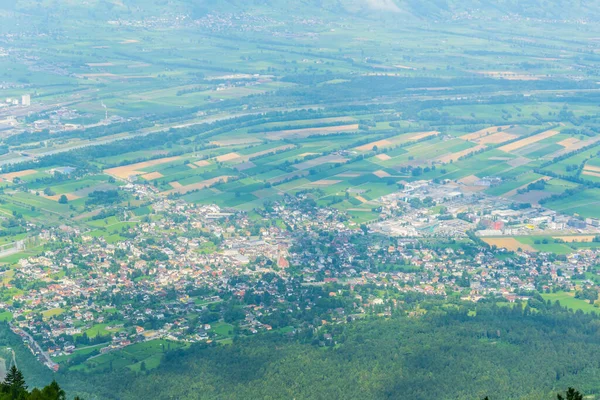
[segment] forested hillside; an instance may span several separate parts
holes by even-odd
[[[370,319],[334,326],[325,326],[318,331],[284,335],[277,334],[263,335],[239,340],[228,346],[199,344],[186,351],[167,352],[160,367],[152,371],[133,373],[107,371],[103,374],[58,373],[57,380],[68,393],[80,394],[83,398],[132,399],[146,398],[203,399],[294,398],[310,399],[331,398],[360,399],[472,399],[476,398],[537,400],[555,398],[557,392],[573,386],[587,394],[600,393],[600,386],[597,377],[600,372],[600,320],[594,315],[569,312],[557,305],[532,299],[526,307],[514,306],[479,305],[476,310],[453,305],[430,304],[422,317],[406,317],[397,312],[389,320]],[[37,374],[30,370],[32,378]]]

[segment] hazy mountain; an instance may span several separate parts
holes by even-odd
[[[572,19],[593,20],[600,15],[600,2],[585,0],[300,0],[292,2],[285,0],[121,0],[91,0],[84,2],[75,2],[67,0],[56,0],[49,2],[25,0],[0,0],[0,8],[6,10],[14,9],[29,13],[38,13],[43,11],[54,12],[61,10],[74,14],[82,11],[99,13],[113,16],[122,13],[144,16],[149,15],[161,15],[167,12],[187,12],[195,16],[219,12],[245,12],[250,10],[272,14],[281,12],[282,15],[323,16],[324,11],[340,15],[351,14],[361,16],[384,15],[392,17],[396,15],[412,16],[423,19],[450,19],[458,15],[473,14],[474,16],[499,17],[506,15],[518,15],[532,18],[555,19]]]

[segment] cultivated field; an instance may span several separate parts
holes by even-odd
[[[459,160],[460,158],[476,152],[482,150],[486,148],[486,146],[482,145],[477,145],[477,146],[460,151],[440,157],[437,160],[437,161],[445,164],[446,163],[454,162]]]
[[[512,143],[503,146],[498,149],[505,152],[512,152],[519,149],[532,144],[559,134],[559,132],[555,130],[550,130]]]
[[[139,170],[175,161],[180,159],[180,157],[176,157],[169,157],[127,165],[108,169],[104,171],[107,174],[115,177],[121,179],[128,179],[133,176],[142,175],[147,173]]]
[[[381,140],[373,142],[360,146],[356,147],[355,150],[363,152],[370,151],[375,147],[379,148],[383,148],[388,147],[393,145],[393,143],[388,140]]]
[[[496,246],[499,248],[504,248],[510,251],[517,251],[519,248],[524,251],[535,252],[536,250],[531,246],[520,242],[514,238],[482,238],[482,240],[492,246]]]
[[[8,173],[0,175],[1,179],[2,179],[7,182],[11,182],[16,178],[20,178],[34,174],[36,174],[38,171],[32,169],[28,169],[28,170],[19,171],[19,172]]]
[[[170,183],[173,189],[160,193],[163,195],[175,194],[176,193],[181,194],[185,194],[193,191],[202,189],[210,187],[220,182],[226,183],[232,176],[220,176],[197,183],[186,185],[182,185],[177,182],[172,182]]]
[[[478,131],[468,134],[459,137],[464,140],[471,141],[479,142],[484,139],[503,133],[505,132],[501,132],[507,129],[511,126],[494,126],[482,129]]]
[[[266,138],[273,140],[291,139],[293,138],[297,139],[304,138],[315,135],[328,135],[336,133],[357,131],[359,128],[359,124],[351,124],[347,125],[324,127],[298,129],[286,130],[266,133]]]

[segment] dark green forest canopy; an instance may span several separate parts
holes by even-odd
[[[375,318],[337,326],[329,326],[314,335],[309,332],[289,335],[271,334],[237,340],[230,346],[199,344],[186,351],[167,352],[159,369],[137,374],[122,370],[93,375],[59,372],[55,378],[68,393],[76,393],[88,398],[125,399],[154,398],[195,399],[301,398],[306,399],[331,398],[360,399],[390,398],[425,399],[473,399],[487,396],[491,399],[556,399],[556,393],[572,386],[587,394],[600,393],[600,385],[597,377],[600,372],[600,321],[595,315],[569,312],[559,306],[534,300],[526,307],[514,306],[478,305],[474,316],[472,307],[429,305],[426,316],[415,318],[396,316],[386,320]]]

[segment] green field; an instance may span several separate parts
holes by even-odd
[[[542,294],[542,297],[546,300],[550,300],[551,302],[560,301],[561,306],[573,309],[574,311],[580,310],[587,313],[592,312],[598,312],[598,308],[586,301],[574,298],[574,293],[564,292],[557,292],[559,293]]]

